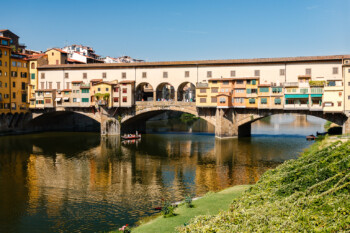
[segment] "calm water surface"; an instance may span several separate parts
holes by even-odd
[[[179,201],[189,194],[200,196],[209,191],[217,191],[233,185],[255,183],[266,170],[274,167],[288,159],[296,158],[301,151],[311,144],[305,140],[305,135],[323,130],[324,121],[314,118],[285,115],[271,117],[253,124],[253,137],[240,139],[216,140],[212,133],[214,128],[198,121],[193,125],[185,125],[173,120],[167,121],[149,122],[148,128],[153,134],[143,135],[141,143],[123,144],[118,137],[101,138],[97,133],[50,133],[5,137],[0,137],[0,232],[92,232],[112,230],[127,223],[132,225],[140,218],[156,212],[153,208],[159,206],[162,198],[172,201]],[[170,130],[183,132],[163,133]],[[200,133],[204,130],[210,133]]]

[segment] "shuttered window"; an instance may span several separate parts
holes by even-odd
[[[261,98],[261,104],[267,104],[267,98]]]
[[[269,88],[267,87],[261,87],[260,90],[260,92],[269,92]]]
[[[255,99],[251,98],[250,100],[249,98],[249,103],[251,104],[255,104]]]

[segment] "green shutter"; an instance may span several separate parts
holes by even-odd
[[[267,98],[261,98],[261,104],[267,104]]]
[[[82,89],[82,93],[89,93],[89,89]]]
[[[256,99],[253,98],[249,99],[249,103],[252,104],[256,103],[255,102],[255,100]]]
[[[260,90],[260,92],[269,92],[269,88],[267,87],[261,87]]]
[[[89,98],[82,98],[82,102],[87,103],[85,102],[89,102]]]
[[[251,89],[247,89],[246,92],[247,90],[247,94],[251,94]]]
[[[32,73],[31,75],[31,79],[35,79],[35,73]]]
[[[275,104],[281,104],[281,99],[280,98],[276,98],[275,100]]]
[[[256,80],[252,80],[252,85],[256,85]]]

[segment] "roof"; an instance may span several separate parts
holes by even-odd
[[[223,65],[233,65],[248,64],[281,63],[306,62],[329,61],[341,60],[345,58],[350,58],[350,55],[331,55],[327,56],[315,56],[293,57],[269,58],[238,59],[216,60],[207,60],[185,61],[173,61],[151,62],[125,63],[103,63],[81,64],[72,64],[50,65],[40,66],[41,69],[49,69],[72,68],[70,69],[79,68],[102,68],[133,67],[161,66],[200,66]]]
[[[74,62],[84,64],[86,63],[78,60],[77,60],[69,58],[66,60],[69,62]]]
[[[119,84],[131,84],[136,82],[133,80],[122,80],[124,81],[120,81]]]
[[[102,79],[94,79],[90,80],[90,82],[102,82],[104,80]]]
[[[272,85],[270,84],[260,84],[257,86],[262,87],[270,87]]]
[[[49,92],[56,91],[56,89],[39,89],[35,90],[35,92],[42,91],[40,92],[46,91],[44,92]]]
[[[214,78],[207,80],[210,81],[228,81],[243,80],[250,80],[254,79],[255,80],[261,78],[259,77],[235,77],[233,78]]]
[[[73,91],[70,89],[62,89],[64,90],[60,90],[66,92]]]
[[[0,36],[1,40],[2,39],[12,40],[10,39],[12,38]]]
[[[72,81],[72,83],[83,83],[83,81]]]
[[[46,56],[46,54],[44,53],[40,53],[42,54],[37,54],[29,55],[27,59],[30,60],[34,60],[40,58],[44,56]]]
[[[298,78],[311,78],[311,75],[298,75]]]
[[[48,49],[46,52],[50,51],[51,50],[55,50],[65,54],[67,54],[69,53],[58,48],[50,48],[52,49]]]
[[[90,89],[90,86],[80,86],[81,89]]]

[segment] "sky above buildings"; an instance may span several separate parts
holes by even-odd
[[[149,61],[180,60],[193,60],[272,57],[319,55],[350,54],[350,13],[350,0],[295,0],[291,1],[283,0],[247,0],[243,1],[215,0],[142,0],[126,1],[112,0],[108,1],[70,0],[51,1],[35,0],[17,0],[1,2],[2,9],[0,16],[0,28],[9,29],[20,36],[20,41],[27,45],[29,49],[42,50],[53,47],[63,47],[70,44],[81,44],[93,47],[98,55],[116,57],[125,55]]]

